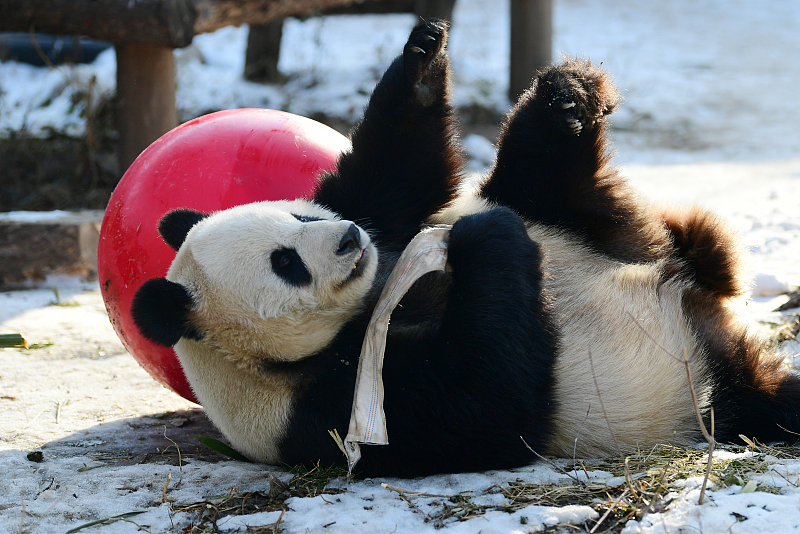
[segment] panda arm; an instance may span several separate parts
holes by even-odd
[[[361,121],[351,135],[352,150],[341,157],[336,170],[322,179],[314,196],[315,201],[361,225],[386,243],[396,242],[403,244],[417,232],[422,222],[441,208],[454,197],[463,163],[453,110],[449,100],[449,59],[444,49],[447,38],[447,27],[444,21],[431,20],[417,25],[412,32],[401,56],[396,58],[376,87]]]
[[[530,239],[523,220],[509,209],[504,207],[461,218],[452,228],[448,249],[448,263],[452,270],[452,282],[440,330],[440,337],[448,345],[442,350],[454,352],[456,359],[477,351],[487,354],[495,353],[501,348],[508,353],[521,355],[542,346],[545,359],[549,357],[554,336],[543,286],[542,254],[539,245]]]
[[[522,465],[535,459],[519,436],[537,451],[543,451],[550,432],[550,416],[554,405],[552,368],[555,360],[557,337],[543,288],[542,254],[539,245],[531,240],[521,219],[508,208],[498,208],[484,213],[463,217],[453,226],[448,247],[448,260],[452,270],[452,281],[441,325],[432,344],[420,345],[386,356],[384,378],[387,385],[386,403],[387,421],[411,420],[413,424],[390,433],[393,445],[385,454],[411,455],[410,459],[419,469],[442,470],[488,469],[500,466]],[[406,395],[396,394],[400,387]],[[404,459],[398,456],[391,463]]]

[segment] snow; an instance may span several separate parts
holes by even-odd
[[[785,322],[786,316],[771,311],[787,299],[778,293],[800,286],[800,136],[796,128],[800,72],[793,63],[800,54],[800,12],[794,0],[773,0],[768,7],[756,0],[676,0],[669,2],[590,0],[554,0],[554,49],[559,53],[588,56],[611,70],[626,99],[612,120],[618,162],[638,190],[659,202],[703,205],[725,216],[751,251],[752,295],[740,308],[751,321]],[[112,524],[87,528],[85,532],[180,532],[198,520],[195,514],[176,509],[233,492],[268,491],[270,474],[288,482],[291,475],[277,468],[228,461],[200,447],[194,436],[218,436],[197,407],[156,384],[125,351],[110,326],[96,284],[56,276],[39,289],[0,293],[0,332],[21,332],[39,348],[0,351],[0,533],[60,533],[98,519],[118,517]],[[356,120],[381,72],[401,48],[416,18],[408,14],[287,20],[279,68],[289,77],[285,85],[265,86],[242,81],[246,28],[229,28],[197,37],[191,47],[176,51],[178,108],[183,121],[212,110],[240,107],[274,107],[309,116],[323,115],[348,121]],[[217,517],[220,532],[239,532],[280,523],[281,533],[434,532],[437,497],[467,492],[471,502],[496,507],[483,516],[466,521],[446,520],[442,532],[524,533],[567,524],[590,529],[599,515],[587,506],[527,507],[512,513],[502,512],[503,496],[489,488],[518,480],[529,483],[559,482],[566,478],[544,462],[525,469],[398,480],[331,481],[347,491],[334,495],[289,499],[287,513],[266,511]],[[715,488],[698,507],[699,479],[690,479],[665,498],[667,509],[628,523],[623,533],[724,532],[772,533],[800,530],[800,461],[771,459],[769,472],[748,476],[762,487],[779,488],[781,493],[742,493],[739,486]],[[115,57],[109,50],[90,65],[36,68],[11,62],[0,64],[0,137],[21,132],[45,137],[51,133],[82,134],[86,102],[75,95],[89,92],[93,106],[114,91]],[[450,43],[455,75],[454,98],[458,106],[480,105],[501,112],[507,111],[508,2],[457,1]],[[473,133],[465,138],[472,170],[484,170],[493,160],[491,140]],[[589,473],[597,483],[619,484],[607,471]],[[4,220],[28,221],[40,215],[17,213],[0,216]],[[25,456],[32,450],[43,451],[44,461],[38,464]],[[800,354],[800,343],[784,344],[789,357]],[[405,492],[408,503],[392,487]]]

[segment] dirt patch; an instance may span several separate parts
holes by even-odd
[[[43,211],[58,209],[104,209],[113,190],[121,176],[118,161],[118,135],[114,118],[114,101],[109,101],[101,104],[86,120],[86,134],[80,139],[53,132],[46,138],[36,137],[25,131],[11,132],[8,136],[0,139],[0,211],[24,210]]]

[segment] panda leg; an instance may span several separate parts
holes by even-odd
[[[522,95],[502,127],[498,141],[497,160],[488,180],[482,187],[481,194],[490,201],[510,207],[527,220],[560,227],[578,235],[598,251],[624,261],[641,261],[652,259],[659,236],[653,219],[609,162],[610,154],[606,116],[613,112],[619,101],[619,96],[608,74],[602,69],[587,60],[567,59],[563,63],[540,71],[529,90]]]
[[[336,170],[321,181],[313,199],[363,226],[381,240],[384,245],[395,243],[403,246],[419,229],[423,221],[453,199],[462,171],[463,157],[458,138],[456,119],[449,98],[450,73],[449,60],[445,50],[447,38],[447,22],[431,19],[417,25],[412,31],[401,56],[396,58],[376,87],[361,121],[351,134],[352,150],[341,157]]]
[[[724,359],[711,362],[712,375],[715,383],[715,392],[710,400],[715,413],[717,433],[715,437],[720,443],[740,443],[740,435],[766,443],[778,441],[793,443],[800,441],[800,375],[796,372],[785,369],[783,359],[765,350],[761,341],[742,335],[734,344],[732,352]]]
[[[656,215],[662,220],[667,228],[676,253],[685,263],[685,267],[692,278],[701,288],[708,290],[722,298],[741,296],[745,291],[745,286],[742,263],[743,252],[733,231],[724,221],[714,214],[699,208],[684,209],[676,208],[664,208]]]

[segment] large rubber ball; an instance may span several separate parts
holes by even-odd
[[[183,124],[158,139],[139,156],[125,174],[112,195],[103,220],[98,251],[98,274],[105,305],[114,328],[126,348],[145,370],[158,381],[187,399],[196,401],[173,349],[155,345],[144,338],[133,323],[130,309],[133,296],[141,284],[151,278],[165,276],[176,254],[161,238],[157,231],[157,225],[162,216],[173,209],[185,207],[204,212],[212,212],[251,202],[298,198],[312,193],[320,173],[334,168],[339,155],[350,147],[348,139],[332,129],[310,119],[275,110],[243,109],[213,113]]]

